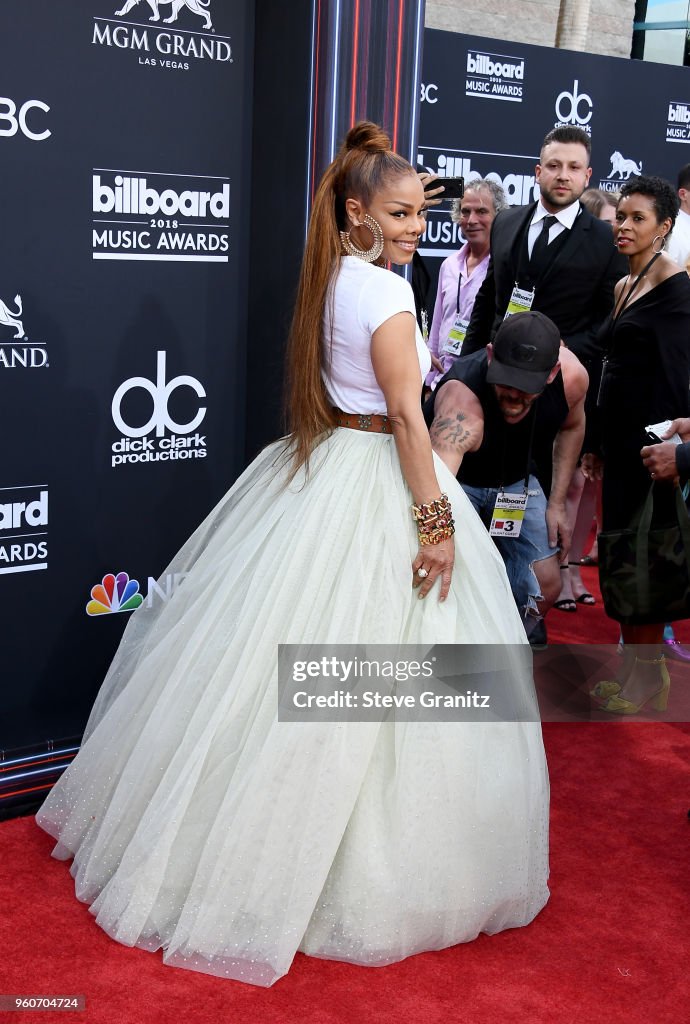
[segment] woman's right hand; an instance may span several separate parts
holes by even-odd
[[[425,598],[432,588],[437,578],[441,579],[439,601],[445,601],[449,592],[455,557],[455,546],[452,536],[437,544],[421,545],[412,564],[413,578],[412,583],[413,589],[419,589],[419,599]],[[419,576],[419,569],[424,571],[425,575]]]
[[[444,189],[443,184],[443,180],[438,175],[425,171],[417,173],[424,189],[425,195],[425,206],[430,207],[440,205],[442,201]],[[431,189],[427,186],[438,179],[438,184],[435,188]]]

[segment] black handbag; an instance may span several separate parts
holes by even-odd
[[[607,615],[623,624],[637,625],[672,622],[690,617],[690,518],[679,486],[675,487],[676,523],[651,529],[655,485],[653,482],[645,502],[626,530],[601,532],[598,539],[600,589]]]

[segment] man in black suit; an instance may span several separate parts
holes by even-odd
[[[593,369],[600,354],[596,339],[597,330],[612,309],[614,286],[627,272],[627,263],[614,246],[610,225],[593,217],[578,201],[589,183],[591,146],[589,137],[581,128],[562,127],[551,130],[544,139],[535,173],[541,194],[539,201],[527,207],[511,207],[497,215],[492,227],[489,270],[477,296],[462,351],[464,356],[485,347],[491,341],[507,312],[530,307],[543,313],[556,323],[565,343],[588,369]]]
[[[590,408],[598,383],[602,352],[596,334],[613,307],[615,283],[627,273],[627,262],[614,245],[610,224],[593,217],[579,201],[591,178],[589,135],[577,127],[557,127],[544,138],[535,175],[540,188],[540,200],[526,207],[514,207],[500,212],[494,220],[491,233],[489,270],[476,298],[461,357],[483,349],[492,340],[506,316],[531,309],[540,312],[555,323],[566,346],[574,353],[589,373],[590,387],[585,407]],[[559,594],[561,582],[557,558],[550,558],[536,564],[536,573],[544,595]],[[563,498],[557,506],[552,499],[549,505],[560,525],[561,559],[566,560],[571,526],[568,522]],[[527,617],[526,625],[536,640],[546,639],[543,618]],[[548,493],[551,466],[539,462],[537,476]],[[545,611],[550,601],[539,606]]]

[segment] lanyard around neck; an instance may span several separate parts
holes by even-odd
[[[459,267],[456,301],[456,316],[460,314],[460,309],[459,305],[460,301],[460,296],[462,277],[462,266]],[[467,271],[467,280],[469,279],[470,273],[468,262],[468,257],[466,254],[465,259],[465,267]],[[474,272],[481,261],[479,261],[472,272]],[[489,252],[487,252],[482,259],[485,259]]]
[[[524,492],[528,494],[530,472],[531,470],[533,446],[537,414],[537,405],[540,395],[535,400],[530,411],[531,418],[524,483]],[[506,452],[508,441],[508,429],[506,425],[504,430],[501,457],[501,468],[500,475],[501,481],[499,490],[503,492],[504,487]]]
[[[661,252],[656,252],[648,262],[632,284],[626,294],[622,295],[622,300],[618,310],[614,309],[613,320],[614,324],[619,319],[629,302],[631,297],[644,277],[661,254]]]

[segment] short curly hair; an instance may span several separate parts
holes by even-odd
[[[674,225],[680,206],[680,202],[676,191],[668,181],[656,176],[637,176],[626,181],[620,189],[620,199],[636,194],[647,196],[652,199],[658,224],[669,218]]]

